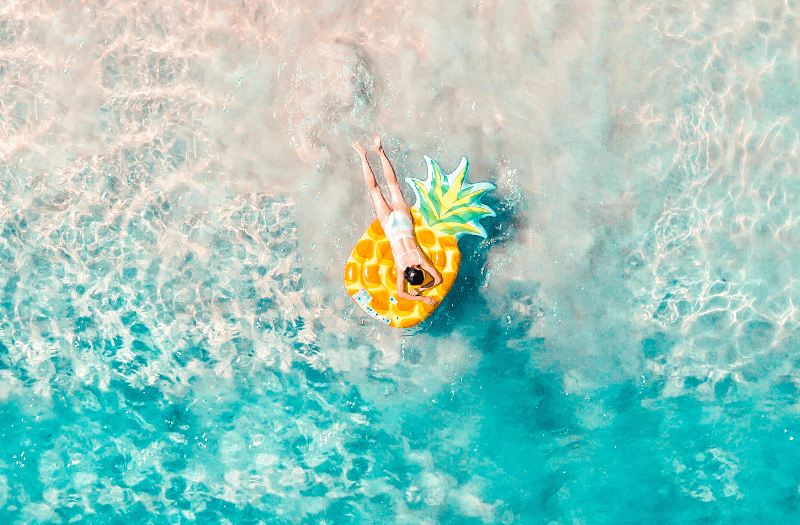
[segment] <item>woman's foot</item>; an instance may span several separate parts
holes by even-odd
[[[354,142],[352,146],[354,150],[356,150],[361,156],[365,157],[367,152],[359,142]]]
[[[379,136],[375,136],[374,139],[374,150],[379,153],[381,152],[382,148],[381,140]]]

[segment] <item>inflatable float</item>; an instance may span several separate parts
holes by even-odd
[[[416,195],[416,202],[410,209],[416,241],[442,276],[443,283],[421,293],[432,297],[440,304],[455,282],[461,261],[458,240],[462,235],[471,234],[486,238],[486,232],[479,219],[495,216],[495,212],[480,200],[487,191],[495,189],[493,184],[486,182],[467,184],[466,179],[468,160],[463,156],[457,169],[449,175],[443,175],[440,165],[425,155],[429,177],[424,181],[412,178],[405,179]],[[390,245],[379,222],[375,220],[356,244],[345,265],[344,280],[347,291],[359,307],[376,320],[392,327],[404,328],[418,325],[436,309],[423,302],[399,299],[396,289],[396,269]]]

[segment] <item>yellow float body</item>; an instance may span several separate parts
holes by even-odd
[[[398,297],[396,287],[396,267],[389,242],[379,222],[375,220],[357,243],[346,263],[344,281],[348,293],[365,312],[379,321],[392,327],[405,328],[417,325],[430,315],[435,309],[422,301],[406,300]],[[434,298],[439,304],[448,293],[456,279],[460,265],[461,257],[456,238],[451,235],[444,235],[429,228],[417,210],[411,207],[410,212],[414,226],[415,239],[424,253],[440,273],[444,282],[438,286],[424,291],[424,295]]]

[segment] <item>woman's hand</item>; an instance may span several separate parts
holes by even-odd
[[[438,303],[434,298],[422,295],[421,294],[419,289],[412,289],[407,293],[415,300],[419,300],[424,302],[428,305],[432,307],[436,307]]]
[[[419,289],[411,289],[408,293],[409,295],[414,297],[414,300],[420,300],[424,302],[430,306],[433,307],[437,306],[438,302],[434,298],[426,296],[421,295]]]
[[[425,303],[432,307],[434,307],[438,304],[436,300],[431,297],[427,296],[423,296],[422,299]]]

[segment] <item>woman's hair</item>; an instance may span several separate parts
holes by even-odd
[[[412,266],[408,266],[404,271],[404,278],[412,285],[416,286],[421,285],[424,281],[424,271],[418,267]]]

